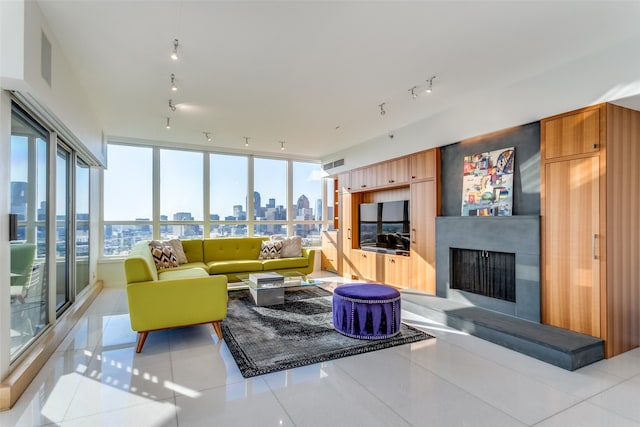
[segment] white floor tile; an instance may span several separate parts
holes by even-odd
[[[215,426],[295,426],[287,414],[287,413],[266,385],[262,379],[249,379],[245,381],[203,391],[195,396],[176,396],[178,426],[182,427],[195,426],[199,427],[204,425]]]
[[[529,425],[552,426],[640,426],[640,349],[569,372],[428,320],[403,309],[403,319],[437,337],[429,340],[248,379],[243,378],[224,341],[219,342],[210,324],[150,333],[141,355],[135,353],[137,334],[131,330],[125,289],[104,289],[47,363],[12,410],[0,413],[0,426],[28,426],[51,425],[74,426],[187,426],[192,425],[273,426],[379,426],[510,426]]]
[[[605,426],[610,427],[638,427],[640,424],[587,402],[583,402],[547,419],[536,425],[536,427],[601,427]]]

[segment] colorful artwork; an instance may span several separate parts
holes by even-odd
[[[488,152],[475,154],[464,157],[463,175],[462,216],[512,216],[514,157],[514,147]]]

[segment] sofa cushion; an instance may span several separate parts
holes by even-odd
[[[158,241],[152,241],[148,244],[157,270],[160,270],[173,267],[177,267],[179,265],[175,254],[172,246]]]
[[[209,273],[202,268],[194,267],[195,268],[179,269],[173,269],[159,272],[159,281],[163,280],[184,279],[198,277],[209,277]]]
[[[278,241],[282,242],[282,249],[280,258],[298,257],[302,257],[302,240],[301,236],[297,236],[285,237],[276,235],[271,237],[271,241]]]
[[[174,239],[166,241],[162,243],[170,245],[173,249],[174,253],[175,253],[178,264],[184,264],[188,262],[186,255],[183,248],[182,242],[178,239]]]
[[[207,263],[210,274],[221,274],[243,272],[262,271],[263,267],[262,261],[255,259],[257,260],[238,260],[218,261],[214,261]]]
[[[280,258],[283,246],[281,241],[263,241],[261,244],[261,250],[258,259],[264,260],[265,259],[276,259]]]
[[[204,262],[203,251],[203,240],[199,239],[194,240],[181,240],[182,244],[188,263],[199,262]]]
[[[303,268],[308,266],[309,258],[299,257],[297,258],[285,258],[266,260],[262,261],[264,270],[267,271],[272,271],[284,269]]]
[[[179,266],[167,269],[161,270],[163,271],[183,270],[195,268],[199,268],[208,271],[208,267],[205,263],[201,262],[189,262],[191,263],[181,264]]]
[[[208,263],[212,261],[241,260],[258,260],[262,241],[269,238],[255,237],[245,237],[235,238],[222,238],[204,239],[203,244],[204,263]]]

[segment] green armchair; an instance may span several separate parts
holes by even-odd
[[[193,268],[161,272],[156,270],[148,245],[144,242],[135,246],[125,261],[125,272],[127,280],[127,293],[131,325],[132,329],[138,332],[136,352],[141,352],[149,332],[166,329],[211,323],[218,338],[223,339],[220,323],[227,315],[227,278],[223,275],[210,275],[202,268]]]

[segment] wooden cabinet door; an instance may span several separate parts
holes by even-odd
[[[599,197],[599,156],[548,163],[544,166],[544,193],[542,219],[543,223],[542,322],[552,325],[597,337],[601,336],[600,301],[600,251],[606,248],[600,244],[601,236],[599,226]]]
[[[379,186],[396,186],[405,184],[409,182],[409,161],[407,157],[397,159],[388,161],[379,165],[377,181]]]
[[[596,106],[563,115],[550,118],[542,121],[541,136],[544,143],[544,160],[553,159],[561,157],[593,153],[598,152],[604,137],[601,133],[604,127],[605,113],[601,106]]]
[[[416,182],[411,185],[410,219],[411,233],[411,249],[410,253],[411,263],[411,288],[435,295],[435,218],[437,214],[437,185],[435,180]]]
[[[352,229],[352,206],[351,195],[348,191],[340,195],[340,201],[339,230],[340,240],[338,269],[338,273],[342,276],[347,277],[351,277],[351,267],[352,263],[351,256],[353,230]]]
[[[321,269],[334,272],[338,272],[338,233],[334,231],[323,231],[321,238]]]
[[[377,272],[377,259],[378,253],[360,250],[352,250],[352,275],[359,279],[371,281],[376,281],[378,277]]]
[[[338,191],[340,194],[348,192],[351,190],[351,181],[350,172],[346,172],[344,173],[338,174]]]
[[[383,275],[383,281],[385,284],[393,286],[397,288],[406,288],[410,286],[409,281],[410,270],[411,268],[410,263],[411,259],[405,256],[389,255],[384,255],[379,268],[384,270]]]
[[[431,178],[435,179],[437,172],[437,149],[432,149],[412,154],[410,157],[410,172],[411,180],[421,180]]]

